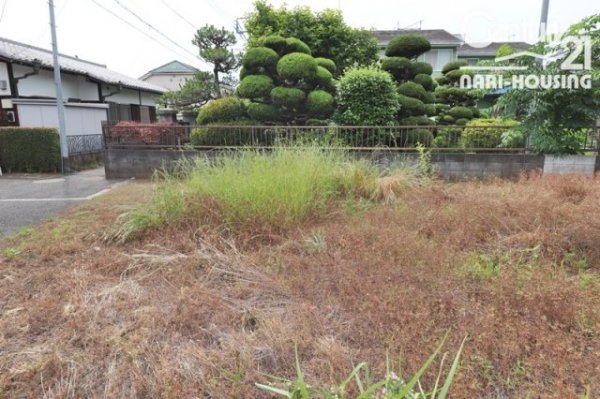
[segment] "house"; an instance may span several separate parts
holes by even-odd
[[[102,134],[101,121],[108,120],[134,120],[148,123],[157,119],[154,98],[166,91],[162,87],[130,77],[110,70],[104,65],[60,54],[61,77],[65,108],[66,136],[98,135]],[[53,56],[51,51],[0,37],[0,126],[47,127],[58,127],[58,118],[53,70]]]
[[[529,50],[532,46],[531,44],[524,42],[493,42],[483,45],[479,45],[464,43],[458,48],[457,59],[466,61],[470,65],[476,65],[479,61],[486,60],[494,60],[500,47],[506,44],[517,51],[522,51]]]
[[[200,71],[194,67],[176,60],[175,60],[152,70],[140,77],[140,80],[162,87],[167,90],[172,91],[177,91],[184,85],[187,80],[192,78],[197,71]]]
[[[424,30],[418,29],[410,30],[375,30],[370,32],[373,37],[375,37],[381,50],[381,56],[383,56],[384,51],[390,40],[399,35],[406,34],[416,34],[421,35],[428,39],[432,46],[431,50],[419,57],[418,61],[424,61],[432,65],[434,71],[432,76],[439,76],[444,65],[457,59],[457,55],[458,49],[463,42],[462,39],[442,29]]]

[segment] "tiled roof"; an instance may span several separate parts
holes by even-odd
[[[529,49],[533,46],[531,44],[524,42],[492,42],[484,45],[470,44],[465,43],[459,47],[457,53],[458,57],[495,57],[499,48],[503,45],[506,44],[510,45],[512,48],[518,51],[524,51]]]
[[[107,69],[105,65],[99,64],[60,54],[59,59],[61,71],[69,72],[86,76],[97,81],[113,85],[120,85],[124,87],[158,93],[166,92],[164,88]],[[0,59],[5,59],[14,62],[30,65],[38,62],[42,68],[53,69],[53,57],[51,51],[10,40],[4,38],[0,38]]]
[[[390,40],[399,35],[406,34],[416,34],[421,35],[428,39],[433,46],[461,46],[462,40],[456,36],[442,29],[426,30],[420,30],[410,29],[408,30],[376,30],[370,31],[371,35],[376,38],[380,46],[386,46]]]

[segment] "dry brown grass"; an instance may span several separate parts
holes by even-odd
[[[136,203],[149,192],[148,184],[130,185],[86,204],[39,228],[30,236],[0,241],[0,382],[0,397],[97,398],[143,397],[190,398],[262,397],[252,383],[267,381],[265,374],[294,377],[294,347],[298,350],[309,384],[325,386],[341,381],[358,362],[367,361],[378,377],[383,377],[387,352],[393,361],[402,355],[405,374],[413,373],[433,351],[446,331],[452,330],[446,349],[453,352],[468,333],[462,365],[451,392],[453,397],[511,398],[518,397],[568,398],[581,396],[587,386],[591,397],[600,397],[600,276],[600,219],[597,215],[600,198],[600,181],[573,176],[447,184],[438,181],[424,187],[404,186],[403,182],[381,182],[381,200],[394,196],[395,206],[379,206],[347,216],[341,211],[276,237],[251,235],[224,236],[219,225],[198,227],[193,223],[150,233],[142,240],[124,245],[106,245],[100,238],[128,204]],[[326,244],[319,252],[307,246],[305,238],[317,230]],[[19,254],[8,259],[5,248],[18,248]],[[434,370],[423,381],[432,382]]]

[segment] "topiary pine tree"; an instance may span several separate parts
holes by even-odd
[[[436,85],[431,76],[433,69],[429,63],[415,61],[419,56],[431,49],[431,44],[424,36],[412,34],[398,35],[390,41],[385,52],[386,56],[381,63],[381,68],[390,73],[398,85],[398,90],[400,106],[397,116],[398,123],[402,125],[430,125],[434,123],[430,118],[434,116],[435,112],[433,91]]]
[[[309,119],[313,125],[316,121],[326,125],[334,110],[334,93],[333,74],[336,70],[335,62],[325,58],[314,58],[309,47],[297,38],[287,38],[275,35],[262,38],[255,47],[250,47],[242,57],[241,81],[236,94],[242,98],[249,99],[248,114],[254,120],[267,124],[285,124],[304,125]]]
[[[435,91],[435,95],[437,111],[437,123],[443,125],[459,125],[464,126],[473,118],[479,117],[480,113],[476,105],[476,95],[470,90],[460,87],[460,80],[463,75],[472,75],[472,71],[460,68],[469,65],[463,61],[454,61],[445,65],[442,70],[442,76],[437,79],[438,86]]]

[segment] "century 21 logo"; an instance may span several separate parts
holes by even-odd
[[[577,71],[584,70],[592,70],[592,41],[590,36],[567,36],[561,40],[561,45],[566,45],[572,42],[574,45],[571,49],[570,53],[562,63],[560,69],[565,70]],[[583,63],[578,63],[574,62],[583,54]]]

